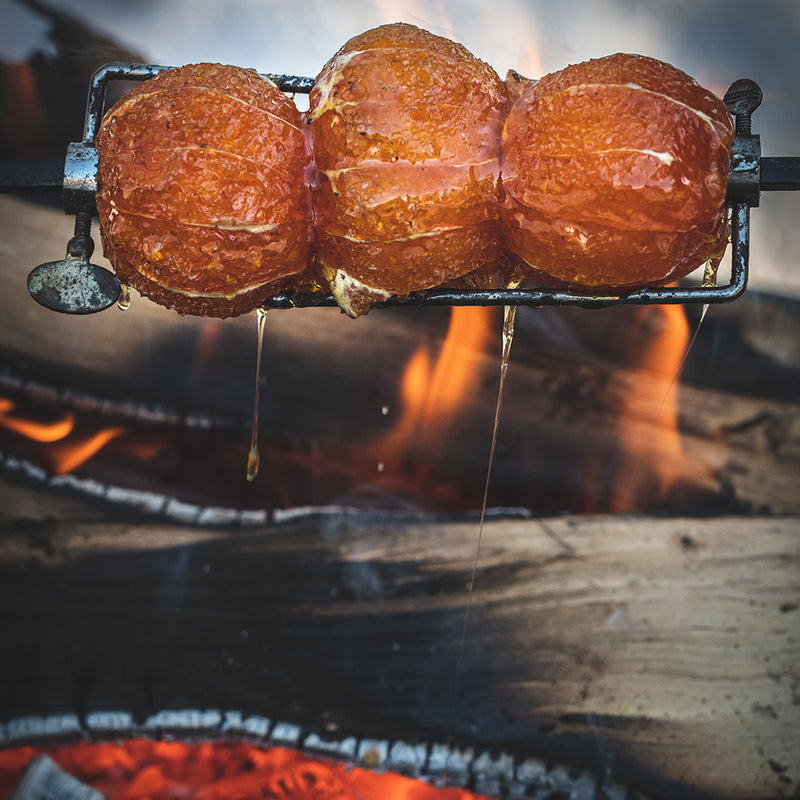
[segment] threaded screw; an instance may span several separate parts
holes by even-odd
[[[735,118],[735,132],[736,136],[751,134],[751,116],[761,103],[763,98],[762,89],[752,79],[739,79],[730,86],[723,99],[730,114]]]
[[[74,237],[68,242],[67,249],[67,255],[71,257],[84,258],[88,261],[92,256],[94,249],[94,243],[91,236],[92,213],[84,211],[78,211],[75,216]]]

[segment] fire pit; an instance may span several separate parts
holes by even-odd
[[[743,156],[733,214],[735,252],[719,288],[689,284],[611,302],[537,290],[488,296],[430,292],[415,306],[378,309],[353,322],[319,298],[276,296],[267,317],[259,416],[260,474],[246,482],[256,344],[256,321],[180,318],[134,295],[130,309],[77,317],[52,314],[29,300],[25,277],[30,267],[61,257],[73,224],[43,196],[2,197],[3,336],[0,342],[0,583],[3,638],[0,797],[43,751],[76,779],[129,798],[171,791],[192,771],[191,796],[415,797],[466,798],[466,791],[495,798],[773,797],[794,792],[798,782],[798,516],[800,361],[794,345],[800,309],[788,266],[775,267],[792,231],[775,190],[795,185],[795,162],[765,156],[756,182]],[[502,305],[520,303],[483,529],[479,521],[500,373]],[[738,141],[760,130],[767,148],[796,153],[796,139],[766,136],[774,110],[774,78],[742,63],[726,79],[753,73],[767,99]],[[125,78],[154,53],[112,52],[107,42],[80,81],[81,101],[101,63],[120,61]],[[64,141],[59,165],[15,172],[20,191],[62,182]],[[8,155],[58,157],[50,151],[8,151]]]

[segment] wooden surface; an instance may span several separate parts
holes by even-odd
[[[124,709],[141,719],[161,708],[237,708],[314,727],[324,720],[344,734],[430,741],[454,740],[610,771],[621,784],[637,786],[658,797],[770,798],[794,792],[800,781],[800,526],[797,518],[656,519],[624,516],[572,517],[492,522],[485,527],[456,696],[455,686],[468,578],[477,536],[476,523],[378,522],[350,516],[307,520],[276,528],[236,533],[94,519],[56,497],[57,525],[36,491],[4,485],[0,582],[4,655],[0,665],[6,718],[33,713]]]

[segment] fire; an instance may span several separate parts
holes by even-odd
[[[401,382],[403,410],[400,418],[391,431],[375,445],[376,453],[399,453],[412,441],[421,442],[426,450],[437,451],[446,440],[460,407],[464,406],[466,399],[473,395],[480,381],[479,361],[491,332],[492,311],[488,308],[455,306],[451,310],[450,324],[443,344],[434,364],[428,345],[422,345],[411,357],[405,369]]]
[[[433,5],[440,23],[442,35],[454,41],[458,39],[453,22],[442,0],[434,0]]]
[[[111,441],[124,433],[124,428],[116,426],[102,429],[86,436],[74,437],[68,442],[64,441],[50,451],[50,455],[53,466],[53,472],[58,475],[71,473],[99,452]]]
[[[69,774],[100,791],[110,800],[165,800],[181,797],[199,800],[247,800],[268,797],[278,800],[477,800],[476,796],[459,789],[441,789],[392,773],[373,773],[368,770],[315,759],[285,748],[264,748],[244,743],[209,743],[155,742],[147,740],[128,740],[113,744],[81,743],[42,750],[23,747],[0,752],[0,796],[7,796],[34,756],[44,752]]]
[[[611,499],[610,510],[618,512],[638,505],[638,500],[653,493],[661,498],[683,471],[685,464],[679,429],[677,382],[690,337],[688,322],[681,306],[666,305],[653,307],[647,318],[654,330],[651,340],[644,349],[639,360],[636,379],[623,395],[619,415],[619,438],[624,454],[625,463],[621,465]]]
[[[487,308],[453,307],[450,322],[446,338],[435,366],[431,373],[428,391],[420,391],[418,386],[411,403],[420,409],[420,434],[424,441],[438,441],[445,438],[458,408],[477,386],[480,376],[477,364],[490,333],[491,310]]]
[[[0,426],[31,441],[49,445],[42,451],[54,474],[60,475],[72,472],[94,456],[110,442],[124,433],[125,429],[120,426],[104,426],[97,430],[89,432],[81,432],[76,429],[75,415],[68,411],[55,420],[42,420],[16,413],[14,401],[7,398],[0,398]]]
[[[13,140],[12,146],[15,155],[35,154],[40,148],[45,137],[46,125],[46,115],[32,66],[29,62],[23,62],[12,66],[4,72],[6,76],[2,87],[5,98],[5,109],[15,109],[15,124],[7,126]]]
[[[544,65],[540,49],[532,37],[528,46],[526,54],[525,67],[522,72],[526,77],[539,80],[545,73]]]
[[[0,426],[21,435],[38,442],[49,443],[61,440],[71,433],[75,424],[75,416],[70,412],[65,413],[61,418],[50,422],[37,421],[37,420],[13,416],[14,404],[9,398],[0,398]]]

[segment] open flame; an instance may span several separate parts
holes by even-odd
[[[13,415],[15,405],[9,398],[0,398],[0,425],[11,431],[38,442],[49,443],[61,440],[68,436],[74,428],[75,422],[75,415],[69,411],[60,418],[52,421],[42,421],[24,417],[17,417]]]
[[[45,138],[46,124],[46,115],[32,66],[28,61],[9,66],[3,72],[4,77],[2,91],[5,98],[5,110],[14,109],[15,121],[7,126],[5,132],[11,141],[11,146],[15,155],[36,154],[41,148]]]
[[[15,403],[7,398],[0,398],[0,427],[33,441],[47,445],[42,452],[53,474],[60,475],[67,474],[74,471],[104,448],[108,443],[122,435],[126,430],[120,426],[104,426],[97,430],[84,432],[77,430],[75,414],[68,411],[51,420],[15,413]]]
[[[109,412],[101,400],[89,411],[27,400],[12,393],[0,399],[0,450],[43,468],[46,474],[64,475],[84,468],[84,475],[105,482],[110,474],[125,488],[146,489],[183,500],[214,496],[213,506],[266,504],[268,508],[293,508],[323,504],[378,502],[364,497],[364,491],[379,491],[381,504],[412,503],[418,508],[463,512],[476,506],[481,490],[481,452],[467,442],[485,441],[491,435],[494,380],[492,350],[500,363],[500,309],[456,307],[449,310],[449,329],[439,343],[426,336],[399,370],[397,399],[383,407],[383,416],[365,421],[364,434],[348,450],[340,436],[297,439],[279,437],[265,441],[264,462],[271,495],[241,496],[241,486],[219,465],[241,457],[239,440],[214,427],[201,431],[188,425],[158,424]],[[679,306],[638,308],[620,322],[625,349],[623,363],[608,363],[601,383],[594,384],[597,433],[584,440],[566,430],[557,442],[547,428],[549,411],[543,407],[541,419],[526,412],[525,446],[512,450],[519,463],[492,484],[492,504],[584,512],[618,512],[672,506],[687,487],[697,486],[681,438],[677,379],[689,336],[687,320]],[[198,341],[196,372],[214,368],[208,351],[215,346],[216,328],[210,325]],[[198,472],[182,469],[200,453],[209,464]],[[513,376],[509,383],[514,414],[517,385]],[[541,459],[548,447],[555,447],[551,465]],[[523,382],[535,379],[536,371],[518,373]],[[104,458],[85,465],[101,453]],[[500,435],[501,448],[509,441]]]
[[[394,427],[373,446],[372,450],[379,459],[387,453],[400,459],[409,447],[420,448],[427,452],[439,452],[444,445],[456,419],[458,411],[475,390],[481,379],[480,361],[486,344],[492,332],[491,323],[494,316],[489,308],[456,306],[451,309],[450,324],[444,341],[435,361],[428,344],[421,345],[411,357],[404,371],[401,381],[402,413]]]
[[[7,796],[35,755],[44,752],[69,774],[96,789],[110,800],[174,800],[179,797],[200,800],[254,800],[267,797],[273,800],[477,800],[476,796],[464,790],[453,788],[440,789],[395,773],[377,773],[328,761],[316,760],[295,751],[279,747],[263,748],[245,743],[186,743],[143,740],[126,740],[114,744],[84,743],[45,749],[22,747],[0,752],[0,796]]]
[[[690,338],[688,321],[682,308],[673,304],[648,308],[644,320],[653,331],[644,337],[646,343],[636,366],[636,378],[622,397],[618,420],[618,435],[623,455],[610,499],[610,512],[620,512],[639,507],[643,501],[655,497],[660,499],[682,474],[686,466],[679,428],[677,382]]]
[[[616,402],[609,412],[615,431],[611,441],[612,454],[605,448],[595,451],[589,441],[580,457],[584,468],[576,470],[575,481],[585,481],[587,511],[621,512],[650,507],[664,500],[671,488],[689,472],[680,434],[678,378],[689,340],[689,325],[680,306],[655,306],[639,309],[635,329],[631,332],[629,366],[616,372],[618,385],[610,390]],[[421,345],[408,360],[399,385],[403,411],[392,428],[368,449],[371,457],[387,472],[407,471],[413,459],[412,473],[424,476],[433,459],[440,457],[453,437],[459,414],[468,411],[471,397],[477,393],[482,375],[481,365],[496,317],[489,308],[453,307],[447,335],[438,354],[434,354],[428,344]],[[487,417],[486,425],[489,432],[492,421]]]
[[[525,63],[522,71],[526,78],[537,80],[545,75],[545,70],[541,50],[532,34],[530,34],[530,41],[525,54]]]
[[[123,434],[126,429],[118,426],[112,426],[84,436],[76,436],[67,441],[60,442],[50,452],[54,474],[69,474],[77,469],[100,451],[110,442]]]

